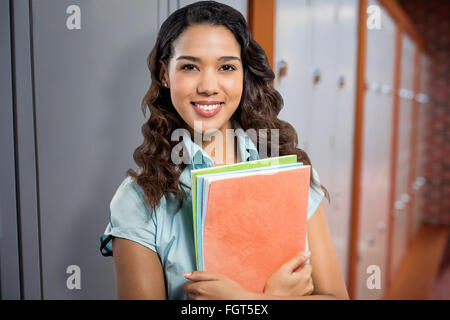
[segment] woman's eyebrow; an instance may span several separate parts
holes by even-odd
[[[179,60],[184,59],[189,60],[195,62],[201,62],[201,59],[197,57],[191,56],[180,56],[175,60]],[[219,58],[218,61],[224,61],[235,60],[240,61],[242,60],[238,57],[234,56],[223,56]]]

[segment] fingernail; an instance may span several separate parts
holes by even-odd
[[[192,274],[192,272],[184,272],[184,277],[190,277]]]
[[[302,254],[305,258],[309,258],[311,254],[311,252],[309,251],[305,252],[302,253]]]

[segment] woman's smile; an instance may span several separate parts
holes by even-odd
[[[211,101],[212,102],[204,101],[200,101],[198,102],[194,102],[190,103],[193,105],[195,111],[200,115],[206,117],[211,117],[217,114],[222,108],[224,104],[223,102]]]

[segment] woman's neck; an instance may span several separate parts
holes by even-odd
[[[217,136],[213,135],[209,141],[202,140],[202,147],[205,151],[212,159],[214,163],[214,166],[218,166],[237,163],[237,141],[231,121],[230,119],[220,130],[222,139],[222,142]],[[219,148],[222,150],[216,150]]]

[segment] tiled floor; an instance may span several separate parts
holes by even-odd
[[[431,293],[429,299],[434,300],[450,300],[450,261],[445,261],[441,266],[440,270],[438,274]]]
[[[436,299],[449,299],[450,282],[450,265],[442,263],[449,233],[448,227],[429,224],[422,224],[418,231],[412,244],[400,266],[400,267],[383,299],[417,300]]]

